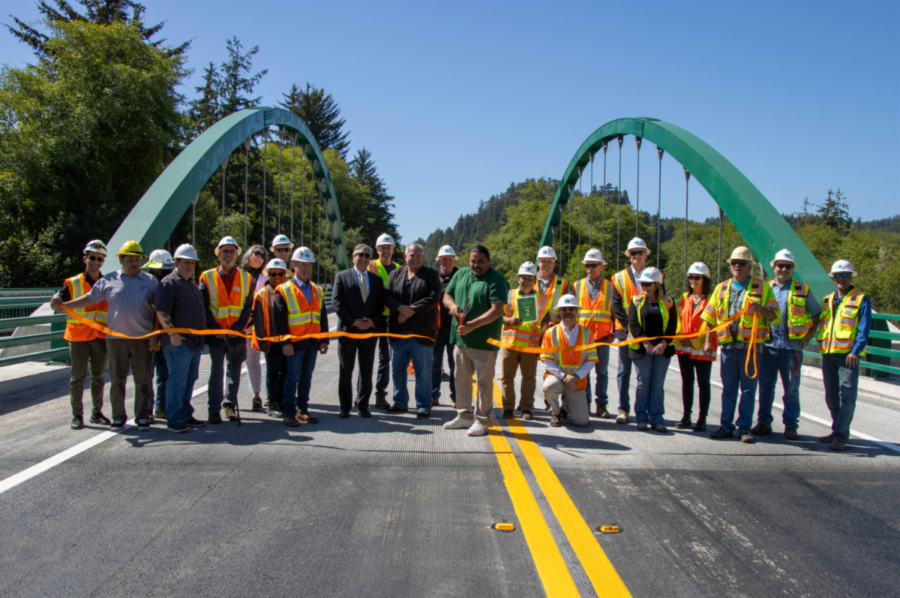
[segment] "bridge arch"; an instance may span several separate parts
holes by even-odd
[[[281,127],[288,133],[297,135],[297,143],[310,163],[326,213],[338,270],[349,268],[349,263],[340,213],[331,179],[322,154],[309,128],[295,115],[286,109],[262,107],[242,110],[222,119],[205,131],[188,145],[151,185],[121,224],[109,242],[110,249],[115,250],[128,240],[135,239],[145,248],[163,247],[199,192],[229,155],[251,136],[273,125]],[[118,267],[117,260],[106,261],[106,272]]]
[[[562,179],[556,194],[542,234],[541,245],[553,245],[553,229],[561,223],[561,213],[579,179],[579,169],[584,171],[589,164],[592,155],[603,148],[604,143],[610,144],[620,136],[631,135],[650,141],[674,158],[702,185],[731,221],[771,277],[775,277],[769,265],[770,257],[784,247],[793,252],[797,261],[797,278],[809,284],[818,297],[822,298],[834,289],[827,273],[796,233],[776,209],[746,176],[710,145],[691,133],[673,124],[651,118],[622,118],[605,123],[587,138],[573,157]]]

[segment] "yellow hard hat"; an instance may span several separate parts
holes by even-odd
[[[734,249],[729,259],[729,263],[733,260],[741,260],[749,262],[752,262],[752,254],[751,250],[747,247],[743,246],[739,246]]]
[[[137,241],[133,240],[129,240],[124,243],[121,248],[117,255],[119,257],[129,255],[137,256],[143,258],[147,256],[144,254],[140,245]]]

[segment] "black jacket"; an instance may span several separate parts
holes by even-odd
[[[409,305],[415,310],[416,314],[404,323],[409,323],[410,333],[427,337],[432,340],[416,339],[419,344],[433,347],[438,327],[438,315],[437,306],[443,292],[440,278],[436,270],[423,266],[414,275],[411,281],[408,303],[403,301],[404,287],[408,274],[408,266],[396,270],[389,275],[388,284],[385,294],[385,303],[390,310],[388,325],[388,333],[401,333],[398,318],[399,314],[398,309],[403,305]]]
[[[363,303],[358,281],[353,268],[338,273],[335,277],[332,294],[332,306],[339,319],[338,330],[358,333],[375,332],[384,319],[383,312],[385,306],[383,280],[377,275],[367,271],[369,289],[366,301]],[[375,323],[374,329],[360,330],[352,325],[355,320],[363,317],[371,319]]]
[[[443,276],[438,270],[438,276],[441,283],[441,291],[438,306],[440,320],[439,333],[449,335],[453,319],[448,310],[443,305],[443,298],[447,287],[455,274],[459,270],[455,265],[449,276]]]
[[[662,329],[661,317],[653,318],[648,316],[651,307],[650,300],[645,300],[640,314],[643,327],[638,321],[637,308],[633,301],[628,310],[628,322],[629,330],[633,338],[667,336],[672,336],[676,335],[678,319],[676,306],[673,301],[669,313],[668,324],[665,330]],[[649,342],[655,346],[664,340],[669,343],[663,353],[663,357],[670,357],[675,354],[675,342],[671,339],[660,339]],[[646,352],[643,343],[639,343],[639,348],[635,350],[630,348],[629,353],[632,359],[641,359]],[[665,309],[665,305],[661,300],[658,305],[660,310]]]

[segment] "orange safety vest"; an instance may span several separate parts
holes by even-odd
[[[554,275],[543,294],[548,299],[549,303],[548,304],[552,320],[557,322],[560,321],[560,317],[558,313],[555,309],[560,297],[568,292],[568,281],[564,279],[560,283],[558,275]],[[539,280],[538,282],[538,289],[539,287]]]
[[[266,284],[255,294],[253,309],[261,309],[263,314],[264,330],[264,337],[268,337],[272,336],[269,304],[277,290],[270,285]],[[251,344],[254,349],[261,350],[259,344],[255,326],[253,326]]]
[[[545,295],[538,293],[526,297],[537,297],[537,320],[533,322],[524,322],[518,326],[503,325],[502,336],[501,340],[522,347],[540,347],[541,339],[540,328],[549,308],[549,303]],[[510,292],[509,302],[504,305],[504,316],[509,317],[518,317],[518,300],[521,295],[519,289],[515,289]]]
[[[244,303],[252,282],[250,274],[236,267],[236,276],[230,295],[226,290],[223,279],[218,273],[218,267],[202,273],[201,280],[205,285],[209,294],[210,309],[217,324],[224,329],[230,329],[233,325],[239,319],[244,307]]]
[[[762,306],[772,308],[777,318],[771,322],[759,317],[756,339],[757,344],[761,345],[767,341],[770,336],[770,325],[778,326],[781,322],[781,313],[780,308],[772,290],[761,278],[752,277],[741,305],[741,309],[747,307],[750,301],[755,300]],[[731,286],[733,279],[728,279],[717,286],[704,310],[703,319],[714,326],[727,320],[729,316]],[[749,343],[752,336],[753,315],[746,314],[740,318],[737,333],[737,341],[743,343]],[[723,345],[733,342],[730,326],[717,332],[718,342]]]
[[[690,293],[684,293],[676,304],[678,319],[677,335],[697,333],[708,328],[706,322],[701,318],[708,302],[708,298],[704,298],[693,307],[693,302],[689,300]],[[692,347],[683,347],[680,342],[676,342],[676,354],[683,354],[690,355],[692,359],[704,361],[715,361],[717,357],[707,357],[703,350],[706,336],[699,336],[688,340]],[[713,337],[711,342],[714,353],[717,349],[717,338]]]
[[[64,339],[73,342],[84,342],[96,339],[102,339],[106,337],[105,333],[98,331],[71,318],[67,318]],[[73,311],[78,314],[101,325],[106,326],[107,310],[107,301],[105,300],[95,305]],[[65,283],[69,290],[72,301],[79,298],[91,291],[83,272],[66,280]]]
[[[596,298],[592,301],[589,296],[587,277],[575,283],[575,295],[579,301],[578,323],[588,328],[591,332],[593,340],[598,340],[611,334],[612,328],[612,294],[609,281],[603,278],[600,290]]]
[[[622,300],[623,308],[627,311],[627,306],[631,304],[633,298],[639,294],[630,274],[626,268],[613,276],[611,280],[615,288],[618,292]],[[616,317],[614,324],[616,331],[627,331],[626,326],[622,325]]]
[[[856,341],[859,319],[860,308],[865,295],[855,287],[849,295],[845,296],[838,307],[840,311],[839,317],[833,317],[833,303],[836,292],[829,294],[823,301],[818,333],[819,352],[823,354],[842,353],[849,353]],[[865,349],[864,348],[859,357],[865,357]]]
[[[319,286],[310,281],[311,293],[311,302],[307,302],[305,295],[298,286],[289,281],[279,286],[278,290],[284,298],[288,308],[288,317],[289,333],[293,336],[302,336],[320,333],[321,301],[324,294]]]
[[[592,349],[587,351],[568,351],[564,350],[552,353],[542,353],[539,359],[553,362],[568,375],[574,375],[583,364],[589,362],[598,362],[597,351]],[[565,347],[569,346],[562,324],[556,324],[545,332],[542,341],[542,347]],[[585,345],[590,343],[590,331],[587,327],[579,325],[578,345]],[[577,389],[581,391],[585,390],[587,386],[587,377],[579,379]],[[544,378],[549,377],[550,373],[545,371]]]

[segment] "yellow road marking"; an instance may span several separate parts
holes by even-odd
[[[526,429],[517,417],[505,420],[524,455],[543,493],[560,524],[568,540],[579,559],[598,596],[603,597],[631,597],[630,593],[582,516]],[[494,401],[502,406],[502,395],[495,381],[494,388]]]

